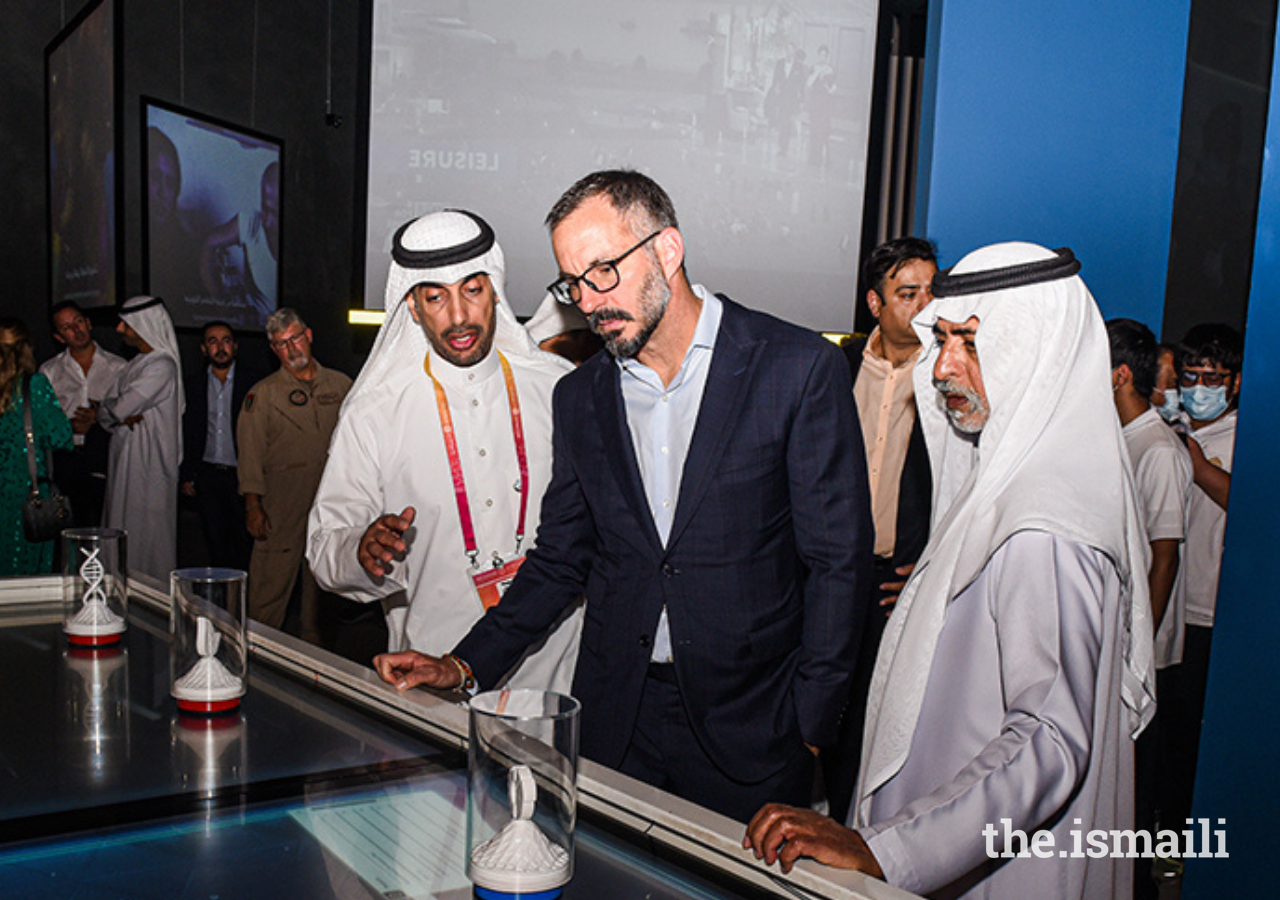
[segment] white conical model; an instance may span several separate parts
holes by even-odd
[[[508,774],[508,791],[512,820],[494,837],[473,849],[470,861],[470,875],[476,885],[492,890],[513,893],[529,893],[548,890],[563,885],[569,878],[569,856],[566,850],[548,839],[532,819],[536,807],[537,787],[533,772],[527,765],[515,765]]]
[[[226,701],[243,696],[243,681],[233,674],[215,657],[221,641],[221,634],[209,619],[203,616],[196,619],[196,649],[199,659],[188,672],[174,682],[171,693],[179,700],[210,702]]]

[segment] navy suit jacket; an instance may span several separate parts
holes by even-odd
[[[480,621],[453,651],[471,666],[481,686],[492,686],[581,592],[588,600],[573,693],[583,704],[580,738],[582,754],[610,767],[620,765],[634,729],[654,635],[664,603],[668,614],[677,677],[696,737],[727,775],[748,783],[765,779],[793,761],[800,741],[820,746],[832,743],[848,692],[868,598],[872,536],[865,468],[846,362],[838,349],[820,336],[724,299],[724,312],[683,475],[670,540],[663,547],[649,511],[625,415],[618,365],[602,351],[558,384],[554,398],[554,463],[552,480],[544,498],[537,542],[503,600]]]
[[[208,365],[204,364],[184,382],[185,406],[183,417],[183,458],[180,468],[180,483],[197,480],[197,464],[203,459],[206,448],[208,421],[208,404],[207,389]],[[232,399],[232,419],[231,423],[233,448],[236,442],[236,422],[246,396],[250,390],[264,375],[237,360],[235,366]]]

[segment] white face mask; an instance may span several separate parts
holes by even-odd
[[[1157,411],[1165,421],[1172,422],[1177,420],[1181,411],[1179,392],[1178,388],[1169,388],[1164,391],[1165,403],[1161,406],[1156,407]]]
[[[1182,404],[1188,415],[1194,420],[1200,422],[1208,422],[1216,419],[1226,412],[1229,403],[1226,384],[1213,387],[1196,385],[1182,392]]]

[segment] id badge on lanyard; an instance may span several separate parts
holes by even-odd
[[[483,606],[487,610],[498,604],[513,580],[525,557],[521,555],[500,565],[472,573],[471,577]]]
[[[528,465],[519,402],[513,375],[509,363],[500,352],[499,357],[505,379],[520,476],[520,509],[515,535],[516,556],[505,563],[495,553],[493,567],[480,569],[477,562],[479,553],[469,506],[452,419],[443,389],[437,380],[432,376],[455,492],[466,554],[471,563],[471,578],[483,607],[487,610],[499,603],[525,559],[519,550],[523,539],[528,499]],[[424,366],[428,375],[431,375],[428,357]]]

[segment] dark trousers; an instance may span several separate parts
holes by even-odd
[[[772,801],[807,808],[812,792],[814,765],[813,756],[797,736],[795,757],[773,775],[757,784],[740,782],[725,774],[706,753],[691,727],[673,665],[651,664],[645,681],[638,719],[631,742],[619,768],[623,773],[744,823],[748,822],[763,805]]]
[[[321,645],[332,652],[358,664],[371,667],[374,656],[387,652],[389,636],[384,613],[381,603],[359,603],[321,589],[318,596]]]
[[[1135,829],[1155,835],[1158,828],[1172,828],[1179,831],[1181,826],[1161,825],[1167,820],[1161,808],[1163,787],[1165,780],[1165,747],[1164,726],[1166,695],[1169,690],[1166,679],[1167,668],[1156,672],[1157,711],[1135,744]],[[1134,899],[1139,900],[1158,900],[1158,887],[1152,871],[1153,859],[1139,857],[1135,862]]]
[[[69,451],[55,451],[52,455],[54,479],[58,486],[71,502],[74,523],[76,527],[96,527],[101,526],[106,482],[110,436],[102,429],[95,426],[85,436],[84,443]]]
[[[1164,747],[1162,775],[1158,801],[1161,811],[1161,827],[1177,831],[1187,827],[1184,822],[1192,816],[1192,803],[1206,691],[1212,629],[1187,625],[1182,664],[1165,669],[1157,699],[1161,709],[1162,743]]]
[[[873,600],[868,606],[849,696],[841,721],[836,745],[823,750],[821,757],[823,779],[830,817],[843,824],[846,820],[853,798],[859,770],[867,702],[871,680],[879,647],[888,619],[887,608],[878,604],[887,595],[878,585],[901,580],[900,576],[894,576],[892,560],[877,558],[874,563]]]
[[[195,499],[208,549],[210,564],[216,567],[228,567],[247,571],[252,550],[252,539],[246,529],[244,501],[239,492],[237,469],[233,466],[217,465],[201,461],[197,464],[195,481],[196,495]]]

